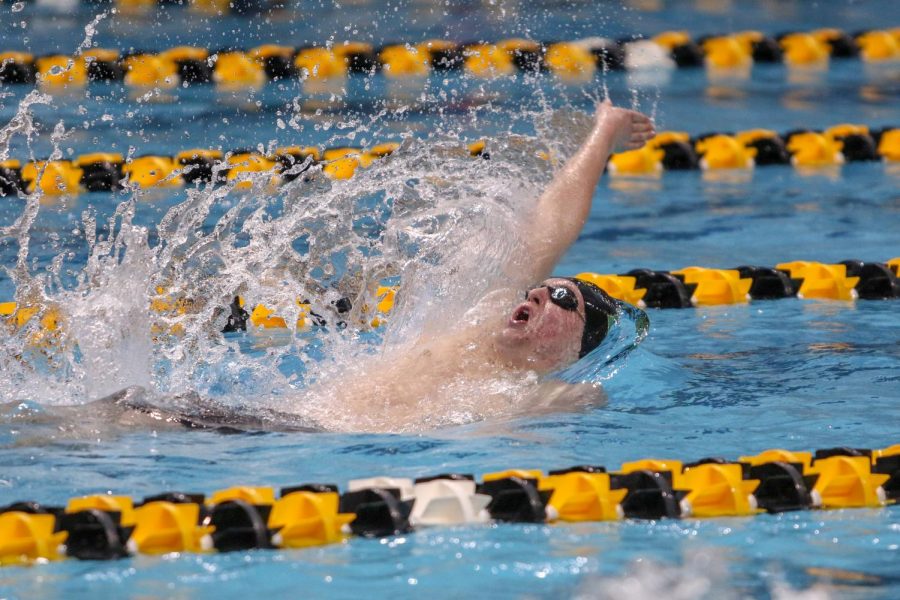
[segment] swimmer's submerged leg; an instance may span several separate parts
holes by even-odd
[[[53,416],[60,419],[62,423],[77,423],[80,430],[99,431],[174,428],[214,430],[223,433],[281,431],[311,432],[321,430],[297,415],[261,408],[229,405],[202,397],[195,392],[166,396],[161,396],[150,393],[140,386],[132,386],[84,405],[52,408]]]

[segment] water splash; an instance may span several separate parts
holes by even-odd
[[[584,579],[575,597],[599,599],[628,598],[636,600],[652,600],[664,596],[673,600],[707,598],[734,599],[747,597],[746,592],[735,588],[733,577],[728,564],[716,550],[705,548],[685,553],[682,564],[673,565],[646,558],[633,561],[622,576],[589,576]],[[836,596],[833,588],[817,583],[805,589],[797,589],[788,584],[781,575],[767,573],[763,580],[768,595],[778,600],[828,600]]]
[[[15,269],[5,269],[16,286],[16,302],[57,314],[61,326],[50,340],[35,318],[4,341],[1,359],[10,375],[0,387],[4,401],[36,400],[46,404],[82,404],[135,384],[157,405],[184,412],[184,399],[194,394],[244,412],[278,411],[284,420],[315,421],[328,428],[416,430],[520,413],[539,404],[535,399],[547,389],[540,378],[500,375],[475,387],[464,376],[450,381],[443,399],[420,398],[416,418],[401,424],[342,410],[336,381],[364,381],[372,364],[382,364],[423,332],[459,322],[474,302],[509,277],[503,270],[518,245],[515,223],[532,208],[556,164],[538,156],[564,157],[573,151],[591,120],[585,113],[543,107],[511,116],[509,132],[525,124],[538,135],[502,134],[489,139],[491,160],[472,159],[460,141],[478,117],[445,123],[442,132],[424,140],[406,139],[398,152],[360,171],[349,181],[332,181],[317,167],[298,165],[288,174],[302,175],[281,187],[273,187],[270,173],[248,173],[224,185],[206,184],[187,190],[185,200],[168,210],[153,231],[135,224],[136,206],[150,193],[132,186],[112,216],[101,224],[90,210],[82,215],[81,231],[89,252],[74,285],[64,284],[60,273],[67,258],[61,253],[42,274],[29,265],[30,232],[40,208],[41,191],[28,195],[21,218],[0,232],[4,240],[14,239],[19,253]],[[333,324],[342,319],[350,326],[276,334],[221,335],[227,307],[235,295],[271,307],[290,324],[302,314],[298,300],[310,300],[311,310]],[[594,384],[612,377],[626,353],[646,335],[645,314],[623,310],[606,343],[559,377],[565,381]],[[0,131],[0,157],[6,156],[12,136],[35,137],[31,106],[50,99],[34,92],[21,103],[15,119]],[[371,114],[354,119],[342,116],[332,144],[355,138],[378,139],[384,131]],[[385,327],[375,330],[368,326],[379,285],[399,285],[402,291]],[[60,121],[52,138],[56,159],[68,131]],[[334,302],[349,297],[354,309],[339,316]],[[151,311],[151,299],[166,303],[171,309]],[[214,169],[214,180],[225,174],[224,163]],[[86,48],[100,18],[87,29]],[[309,385],[327,383],[311,394]]]
[[[597,384],[610,379],[624,366],[625,359],[649,334],[650,323],[648,315],[642,310],[626,303],[616,300],[617,313],[607,335],[598,347],[574,364],[553,375],[560,380],[576,384]]]

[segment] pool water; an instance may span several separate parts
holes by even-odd
[[[651,333],[604,384],[606,405],[576,412],[480,421],[408,434],[244,432],[238,433],[124,426],[93,421],[88,413],[63,423],[52,417],[55,406],[88,402],[131,383],[174,387],[170,353],[191,350],[170,341],[163,364],[148,374],[130,362],[140,343],[112,347],[128,368],[76,380],[44,366],[28,372],[6,361],[0,408],[0,506],[22,498],[62,504],[72,496],[110,491],[138,498],[169,489],[208,492],[238,484],[279,486],[311,481],[335,482],[381,474],[413,478],[443,472],[483,473],[512,467],[550,469],[589,462],[615,468],[622,462],[651,456],[693,460],[708,456],[736,457],[774,447],[802,450],[840,446],[880,448],[899,442],[900,324],[896,302],[782,300],[682,310],[650,310]],[[452,527],[304,550],[147,557],[108,562],[66,562],[0,570],[0,597],[310,596],[403,595],[530,597],[773,597],[896,598],[900,593],[900,511],[889,507],[700,520]],[[242,94],[197,86],[142,100],[117,85],[100,85],[30,106],[37,132],[9,140],[9,157],[44,157],[54,149],[54,127],[61,121],[68,132],[57,145],[64,156],[99,150],[172,153],[192,147],[368,144],[411,136],[428,140],[412,147],[426,157],[438,141],[486,139],[496,158],[471,168],[486,180],[507,176],[510,135],[543,135],[545,121],[571,123],[570,111],[588,111],[604,85],[614,100],[654,114],[659,128],[699,133],[764,127],[779,130],[853,122],[878,127],[900,123],[898,70],[867,70],[857,61],[834,61],[826,72],[797,81],[782,65],[758,65],[747,81],[711,82],[700,69],[640,79],[614,72],[587,86],[563,86],[549,78],[482,81],[455,74],[399,86],[380,77],[351,79],[339,103],[291,83]],[[900,173],[880,163],[852,163],[832,172],[805,174],[788,167],[760,167],[747,179],[716,180],[694,172],[670,172],[653,181],[602,180],[586,230],[557,268],[558,274],[623,272],[635,268],[726,267],[794,261],[886,260],[900,255]],[[377,43],[437,36],[458,39],[525,36],[551,40],[686,28],[694,35],[757,28],[770,33],[832,25],[850,31],[883,26],[892,2],[789,2],[449,3],[445,9],[421,2],[361,2],[292,8],[277,16],[200,18],[172,5],[140,18],[109,15],[96,28],[100,46],[160,49],[183,43],[219,47],[239,36],[241,46],[271,41],[296,44],[358,35]],[[109,220],[132,193],[92,193],[44,202],[29,229],[27,269],[35,276],[54,270],[53,294],[96,289],[104,279],[84,280],[90,254],[82,214],[94,214],[101,235],[110,235]],[[282,374],[305,367],[291,357],[309,345],[295,337],[246,334],[204,345],[217,358],[189,373],[192,388],[221,403],[278,406],[262,374],[244,366],[277,361]],[[3,32],[2,47],[71,53],[84,38],[84,25],[107,7],[88,4],[61,13],[33,3],[14,13],[3,3],[0,11],[25,25]],[[146,228],[149,246],[174,239],[156,229],[167,212],[194,198],[184,189],[139,193],[132,222]],[[207,233],[234,208],[249,210],[237,193],[212,201],[202,227]],[[29,90],[11,85],[0,90],[0,125],[11,121]],[[0,238],[0,264],[11,270],[23,245],[10,230]],[[21,198],[2,199],[0,227],[12,226],[29,205]],[[0,271],[0,301],[13,300],[21,274]],[[135,314],[127,303],[109,308],[110,329]],[[286,201],[273,194],[272,223],[286,215]],[[390,162],[363,183],[399,176]],[[117,280],[140,288],[137,263],[132,276]],[[363,211],[382,206],[370,197]]]

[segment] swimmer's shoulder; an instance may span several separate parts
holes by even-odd
[[[506,314],[516,302],[517,294],[521,295],[521,293],[510,287],[505,287],[491,290],[475,303],[475,305],[464,314],[463,319],[467,324],[476,325],[482,325],[486,319],[489,320],[498,317],[505,319]]]
[[[489,291],[472,305],[469,309],[458,318],[449,323],[445,322],[440,323],[441,328],[431,327],[411,346],[418,352],[427,347],[442,355],[446,351],[459,352],[460,346],[467,346],[474,340],[488,336],[504,325],[510,310],[517,298],[515,290],[511,288],[502,288]]]

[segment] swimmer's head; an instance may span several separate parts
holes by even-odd
[[[608,294],[595,284],[573,278],[566,278],[578,288],[582,295],[585,308],[585,320],[579,353],[579,358],[584,357],[601,343],[608,333],[610,318],[616,314],[617,310],[615,302]]]
[[[501,336],[502,350],[506,357],[516,362],[525,362],[530,367],[540,371],[547,371],[559,368],[576,361],[598,346],[607,334],[610,316],[616,314],[616,303],[598,287],[590,283],[570,278],[554,278],[545,281],[526,292],[525,301],[514,309]]]

